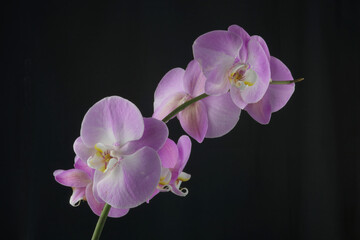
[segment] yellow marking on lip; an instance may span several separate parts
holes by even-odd
[[[185,182],[189,180],[191,178],[186,178],[178,177],[177,180],[179,180],[183,182]]]
[[[250,82],[245,81],[244,80],[244,84],[248,86],[253,86],[255,84]]]
[[[102,149],[100,149],[97,145],[96,143],[94,147],[98,152],[103,153]]]

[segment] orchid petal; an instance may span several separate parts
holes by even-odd
[[[247,63],[250,64],[250,68],[247,72],[251,73],[253,76],[255,73],[256,80],[253,86],[246,88],[241,94],[242,99],[247,103],[255,103],[259,101],[263,97],[265,93],[268,88],[270,81],[270,68],[268,59],[262,47],[258,41],[252,37],[251,38],[248,43],[248,56]]]
[[[233,59],[224,59],[223,65],[217,67],[206,75],[207,77],[205,84],[205,90],[206,94],[211,95],[218,95],[225,94],[229,90],[231,85],[228,76],[228,72],[231,67],[233,64]]]
[[[250,35],[241,27],[237,25],[232,25],[228,27],[228,31],[234,33],[239,36],[240,36],[243,41],[243,43],[247,43],[250,39]]]
[[[83,120],[81,130],[81,138],[86,146],[92,147],[97,143],[101,143],[107,145],[120,146],[129,141],[140,139],[143,133],[144,129],[143,117],[137,107],[129,101],[123,98],[116,96],[111,96],[103,99],[93,105],[86,114]]]
[[[86,188],[86,199],[89,205],[92,210],[96,215],[100,216],[105,204],[103,203],[97,202],[95,198],[94,197],[92,189],[92,184],[89,184]],[[112,207],[111,208],[108,215],[110,217],[116,218],[121,217],[127,214],[129,210],[130,209],[120,209]]]
[[[243,99],[241,95],[242,94],[242,90],[233,85],[231,85],[230,91],[230,95],[232,100],[237,107],[241,109],[243,109],[245,108],[247,104]]]
[[[95,169],[90,168],[87,164],[86,162],[85,162],[77,156],[75,158],[74,168],[77,169],[81,170],[85,172],[89,175],[90,178],[92,178],[94,170]]]
[[[144,118],[144,123],[145,127],[143,135],[141,139],[129,142],[122,147],[121,151],[124,155],[128,155],[133,153],[145,146],[151,147],[152,148],[157,151],[158,150],[163,146],[168,136],[168,129],[165,123],[161,121],[154,118]]]
[[[168,138],[165,143],[163,147],[158,151],[158,154],[160,158],[162,165],[163,168],[174,168],[177,162],[178,156],[179,155],[177,146],[174,141]]]
[[[130,155],[124,156],[116,166],[110,171],[104,174],[99,171],[95,171],[95,176],[101,174],[100,178],[95,177],[94,179],[99,179],[99,182],[95,182],[96,188],[100,198],[110,205],[120,209],[126,209],[136,207],[149,199],[155,190],[160,179],[161,165],[158,155],[152,148],[145,147]]]
[[[296,84],[293,83],[289,84],[277,85],[271,84],[269,87],[268,94],[270,95],[269,98],[271,102],[272,112],[275,112],[279,110],[283,107],[284,107],[292,95],[295,89],[295,85]],[[271,76],[272,80],[281,81],[292,80],[293,78],[290,71],[284,63],[283,63],[278,59],[274,57],[271,57],[270,60]]]
[[[88,158],[92,156],[97,151],[93,148],[95,147],[89,147],[84,144],[81,138],[82,137],[78,137],[75,141],[73,145],[74,152],[76,153],[76,154],[82,161],[87,162]]]
[[[70,198],[69,203],[73,206],[75,207],[79,205],[81,203],[78,201],[84,200],[85,194],[85,189],[87,188],[83,187],[74,187],[73,190],[73,192]]]
[[[164,100],[168,99],[171,96],[175,95],[180,92],[184,92],[183,81],[185,70],[181,68],[175,68],[164,74],[166,75],[162,78],[157,87],[154,96],[154,113],[158,108],[159,106],[163,104]]]
[[[198,62],[194,60],[192,60],[188,65],[185,72],[183,82],[184,80],[184,88],[187,93],[192,96],[195,97],[204,93],[205,91],[205,83],[206,79],[201,70],[201,68]]]
[[[176,108],[183,103],[184,103],[184,99],[186,95],[186,93],[184,92],[179,92],[175,94],[171,96],[170,96],[163,101],[161,105],[154,109],[154,112],[152,117],[157,119],[160,120],[164,119],[164,118]]]
[[[251,37],[253,38],[259,42],[261,46],[264,51],[267,58],[270,59],[270,53],[267,45],[265,41],[261,36],[255,35]]]
[[[259,102],[251,104],[248,104],[245,109],[252,118],[258,122],[262,124],[268,124],[270,120],[271,116],[271,104],[269,100],[269,96],[268,91],[264,96]]]
[[[182,172],[185,167],[190,156],[192,143],[189,137],[185,135],[184,135],[179,138],[177,145],[179,153],[179,159],[174,169],[178,173],[177,176]]]
[[[241,109],[236,106],[233,102],[231,98],[229,93],[218,96],[209,96],[201,100],[206,106],[208,118],[208,127],[206,135],[206,138],[211,138],[220,137],[226,134],[233,129],[236,125],[239,119]]]
[[[200,101],[199,101],[192,104],[186,108],[178,114],[178,118],[182,127],[185,131],[188,134],[200,143],[203,141],[208,127],[208,119],[206,111],[206,107],[205,104]]]
[[[81,170],[77,169],[70,169],[68,170],[58,170],[54,171],[53,175],[54,175],[56,181],[61,184],[65,186],[74,187],[84,187],[91,182],[89,175],[85,172]]]

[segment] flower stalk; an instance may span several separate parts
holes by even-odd
[[[272,81],[271,79],[270,84],[280,85],[283,84],[288,84],[300,82],[304,80],[304,78],[298,78],[298,79],[286,81]]]
[[[101,234],[107,218],[109,212],[111,208],[111,206],[110,205],[106,203],[104,206],[103,210],[99,218],[92,236],[91,240],[96,240],[100,239]]]

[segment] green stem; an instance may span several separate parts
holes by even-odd
[[[286,81],[270,81],[270,84],[275,84],[279,85],[284,84],[288,84],[300,82],[304,80],[304,78],[300,78],[298,79]]]
[[[101,234],[107,218],[109,212],[111,208],[111,206],[109,204],[105,203],[104,207],[96,225],[93,235],[91,239],[92,240],[96,240],[100,239]]]
[[[208,96],[208,95],[204,93],[200,95],[194,98],[193,98],[177,107],[164,118],[161,120],[166,123],[167,122],[173,117],[181,111],[183,110],[190,105]]]

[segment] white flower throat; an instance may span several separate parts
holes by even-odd
[[[104,173],[111,169],[118,163],[121,158],[120,154],[114,149],[110,146],[105,146],[105,145],[101,143],[97,143],[94,147],[96,151],[94,155],[90,157],[87,161],[88,166],[94,169],[96,169]]]
[[[228,74],[228,78],[231,84],[241,90],[243,90],[254,85],[257,79],[257,75],[256,75],[255,71],[252,70],[249,64],[245,64],[237,63],[233,65],[233,67],[229,70]]]

